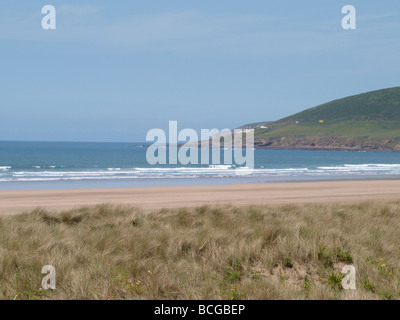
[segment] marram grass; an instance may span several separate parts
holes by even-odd
[[[102,205],[55,213],[38,209],[21,215],[0,217],[0,299],[398,299],[400,295],[400,202],[373,202],[351,205],[330,204],[267,206],[206,206],[183,209],[166,209],[146,214],[137,208],[125,206]],[[47,264],[56,268],[56,290],[41,290],[42,268]],[[356,290],[344,290],[341,285],[343,265],[353,265],[356,269]]]

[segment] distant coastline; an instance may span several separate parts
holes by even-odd
[[[364,152],[400,152],[400,150],[390,149],[382,149],[374,147],[368,148],[350,148],[342,147],[344,148],[334,147],[311,147],[313,146],[307,147],[284,147],[274,146],[270,147],[270,146],[255,145],[255,149],[260,150],[281,150],[294,151],[292,150],[299,151],[343,151]]]
[[[256,149],[271,150],[298,150],[349,151],[394,152],[400,151],[400,87],[373,91],[332,101],[303,111],[276,121],[265,121],[244,125],[238,128],[245,134],[254,128],[254,140]]]

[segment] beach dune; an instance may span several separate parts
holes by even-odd
[[[236,205],[263,204],[273,205],[291,203],[343,203],[376,200],[400,200],[400,180],[378,180],[370,181],[361,180],[357,181],[336,181],[251,184],[241,184],[218,186],[186,186],[98,189],[48,190],[12,191],[0,191],[0,214],[15,214],[41,207],[48,210],[59,211],[89,205],[94,205],[103,203],[122,204],[127,204],[141,207],[145,210],[154,210],[164,208],[173,208],[199,206],[199,205],[228,203]]]

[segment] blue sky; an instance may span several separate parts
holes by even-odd
[[[168,128],[168,120],[178,120],[179,128],[233,128],[246,123],[277,119],[337,98],[382,88],[398,86],[400,70],[400,4],[399,0],[371,1],[362,0],[331,1],[309,0],[190,1],[64,1],[29,1],[3,0],[0,4],[0,99],[1,113],[0,140],[91,141],[144,141],[147,131],[153,128]],[[57,11],[57,30],[43,30],[41,26],[41,7],[47,4],[54,5]],[[357,30],[343,30],[341,26],[342,8],[346,4],[354,5],[357,11]]]

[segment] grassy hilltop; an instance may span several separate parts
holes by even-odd
[[[400,87],[396,87],[357,95],[333,101],[301,112],[274,122],[260,122],[243,127],[255,128],[255,143],[257,148],[274,149],[336,149],[390,151],[400,151]]]

